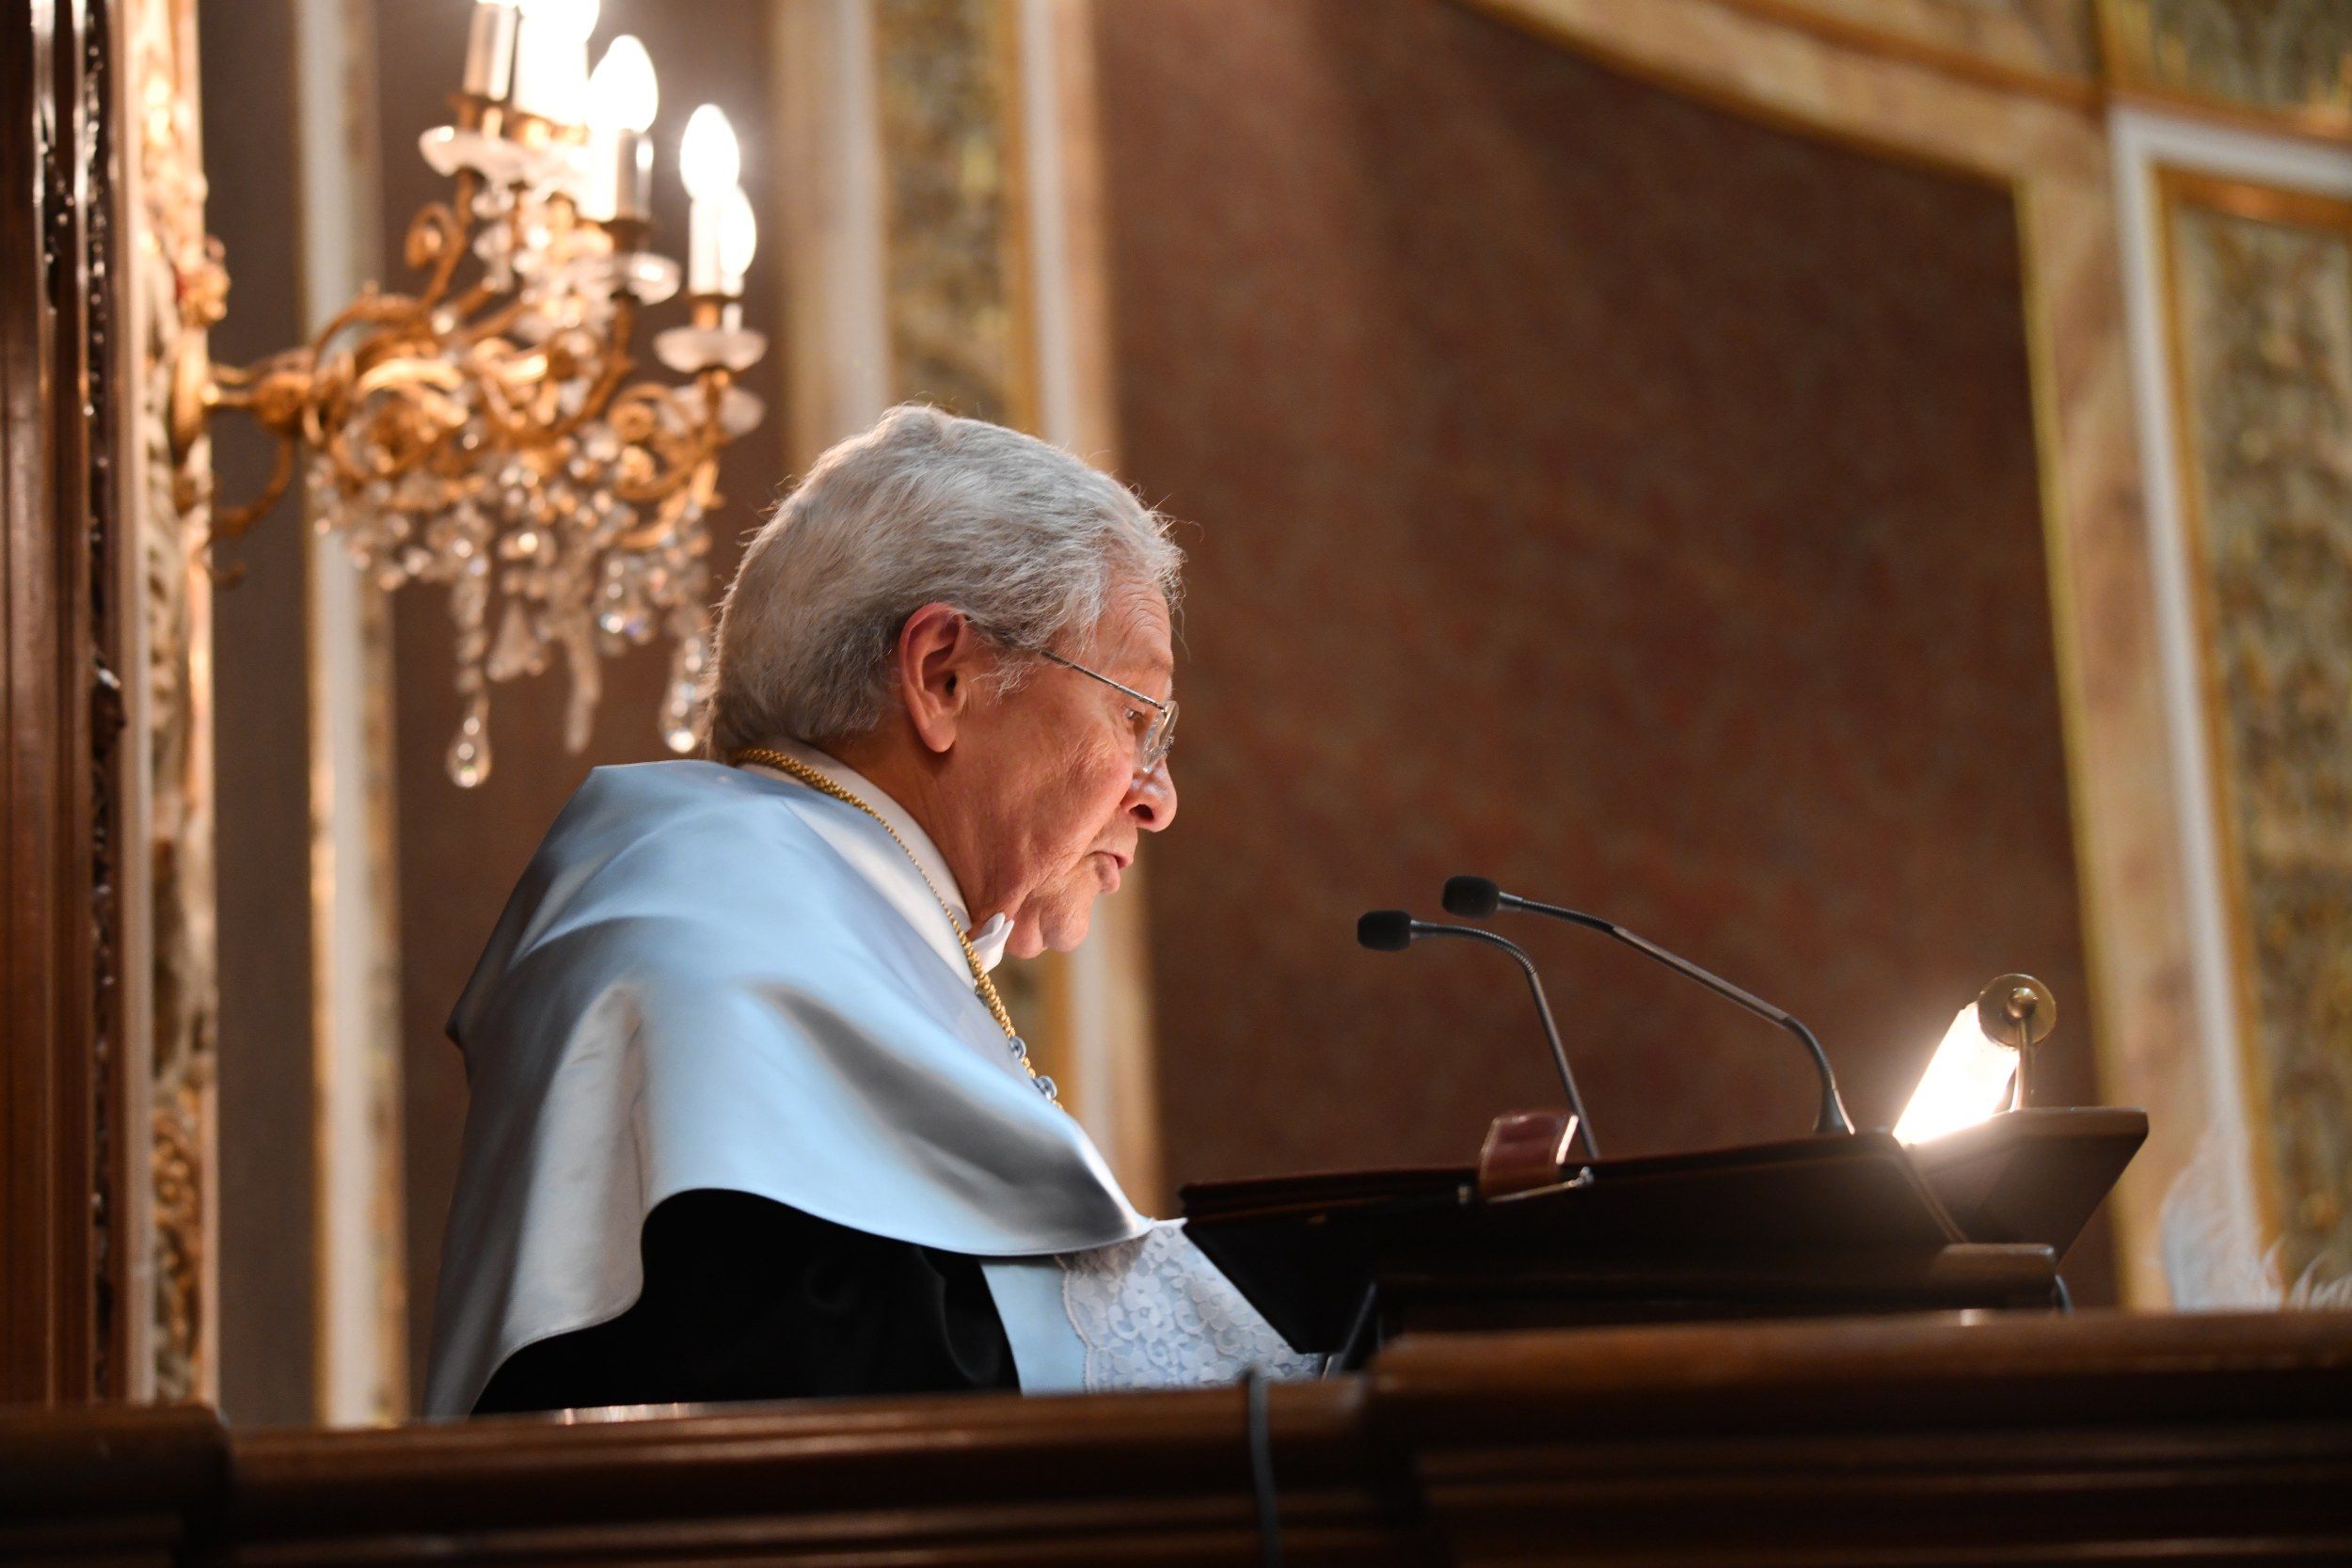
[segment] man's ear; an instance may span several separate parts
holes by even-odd
[[[993,657],[993,651],[964,613],[950,605],[936,601],[915,610],[903,624],[896,648],[898,689],[909,721],[926,749],[942,754],[952,746],[968,707],[975,681]]]

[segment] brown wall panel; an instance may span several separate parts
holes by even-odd
[[[215,591],[215,671],[220,989],[218,1123],[219,1403],[235,1422],[301,1423],[314,1418],[313,1357],[314,1205],[309,728],[304,520],[298,486],[218,559],[238,576]],[[222,364],[247,364],[303,340],[297,179],[293,7],[285,0],[250,0],[199,9],[208,226],[223,239],[231,279],[228,316],[211,331],[211,353]],[[216,494],[234,504],[259,493],[271,468],[272,441],[249,420],[228,418],[213,427]]]
[[[2092,1056],[2039,499],[2016,226],[2008,192],[1760,126],[1643,85],[1437,0],[1121,0],[1097,6],[1124,467],[1148,498],[1198,523],[1184,638],[1182,820],[1153,849],[1151,893],[1168,1158],[1172,1178],[1466,1158],[1495,1110],[1557,1101],[1525,994],[1499,955],[1444,946],[1384,958],[1353,946],[1355,914],[1398,902],[1433,913],[1443,877],[1466,869],[1608,914],[1796,1010],[1825,1038],[1858,1121],[1888,1124],[1952,1012],[1997,972],[2037,972],[2062,1000],[2053,1088],[2090,1099]],[[1603,1137],[1619,1153],[1768,1138],[1808,1125],[1807,1073],[1788,1039],[1585,932],[1516,925],[1545,968]],[[2104,1239],[2077,1255],[2078,1294],[2107,1291]]]

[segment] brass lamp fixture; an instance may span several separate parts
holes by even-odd
[[[763,403],[735,381],[765,354],[766,338],[740,325],[743,280],[757,240],[732,131],[715,105],[696,109],[681,145],[681,174],[691,197],[687,268],[648,249],[654,67],[637,39],[616,37],[592,75],[586,65],[598,0],[477,0],[453,122],[424,134],[420,148],[453,191],[416,214],[405,234],[405,263],[422,277],[410,294],[366,289],[310,342],[246,367],[184,364],[175,381],[174,439],[191,444],[217,410],[244,410],[278,438],[275,470],[258,498],[215,511],[214,541],[240,537],[284,494],[301,460],[316,527],[340,536],[361,569],[384,590],[427,581],[449,588],[463,716],[445,760],[453,782],[471,788],[490,772],[489,695],[492,685],[542,671],[559,652],[571,679],[564,741],[573,752],[585,746],[601,690],[601,659],[661,635],[675,643],[658,724],[673,751],[692,748],[694,699],[709,646],[708,528],[722,449],[762,419]],[[691,322],[655,336],[654,355],[683,381],[633,379],[632,341],[642,310],[675,296],[683,280]]]
[[[2006,1109],[2028,1109],[2036,1050],[2056,1026],[2058,1006],[2048,987],[2029,974],[2010,974],[1996,978],[1957,1014],[1895,1128],[1894,1136],[1907,1144],[1921,1143],[1975,1124]]]

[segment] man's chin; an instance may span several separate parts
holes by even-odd
[[[1041,905],[1034,904],[1017,915],[1006,947],[1009,954],[1019,958],[1033,958],[1047,950],[1068,953],[1080,945],[1089,932],[1094,895],[1089,892]]]

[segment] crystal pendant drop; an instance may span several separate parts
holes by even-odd
[[[491,764],[491,755],[486,725],[481,717],[470,713],[462,723],[447,753],[446,766],[450,777],[460,788],[475,788],[487,778]]]

